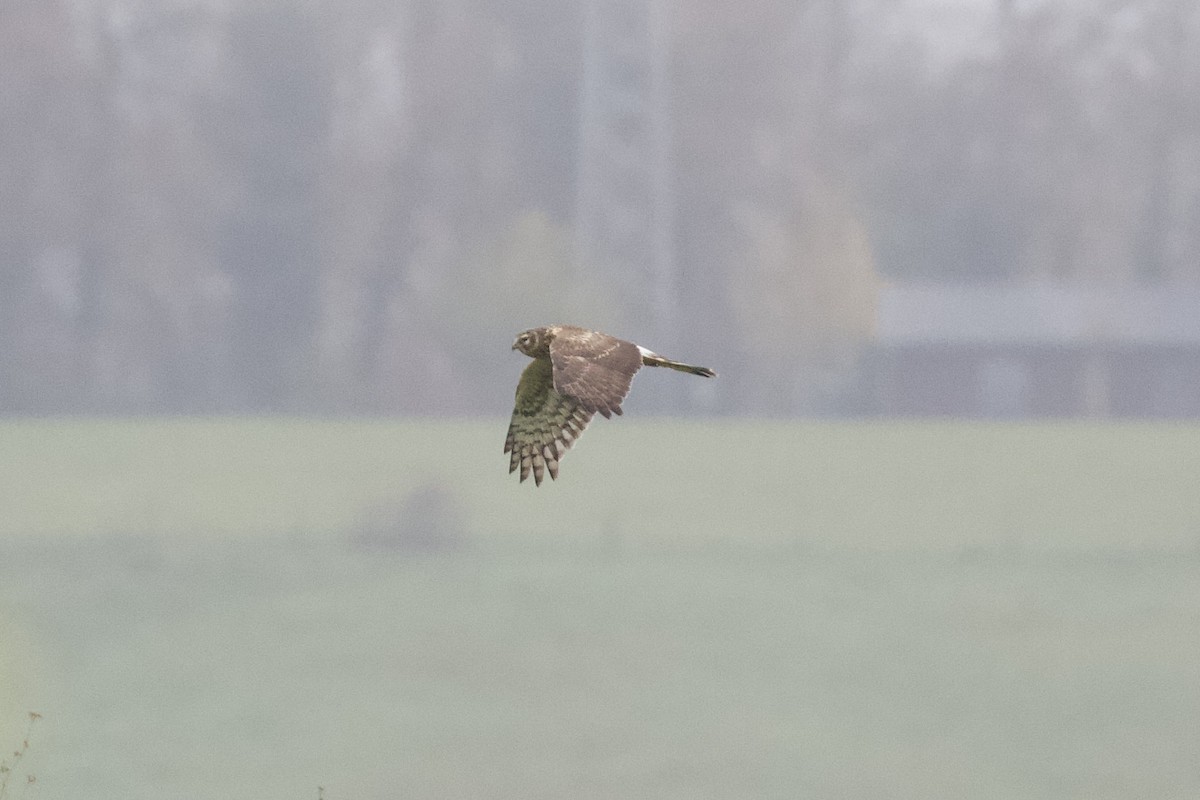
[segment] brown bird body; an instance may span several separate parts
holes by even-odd
[[[530,329],[518,335],[512,347],[533,359],[523,372],[517,388],[515,405],[503,452],[510,453],[510,473],[520,468],[520,481],[532,475],[536,485],[540,485],[547,471],[553,480],[558,475],[559,462],[596,413],[608,418],[622,413],[621,403],[628,394],[633,376],[643,365],[664,367],[706,377],[717,375],[710,369],[670,360],[636,344],[601,333],[573,326],[557,325]]]

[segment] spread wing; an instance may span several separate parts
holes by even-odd
[[[588,412],[598,412],[607,418],[614,414],[622,414],[621,403],[629,391],[632,379],[642,364],[642,355],[637,345],[605,334],[580,329],[569,334],[560,333],[550,344],[550,354],[553,367],[553,384],[558,393],[574,400]]]
[[[524,481],[532,471],[536,486],[540,485],[547,470],[552,479],[557,478],[559,461],[590,421],[594,412],[584,407],[572,397],[563,395],[555,389],[553,371],[549,358],[535,358],[523,371],[517,388],[515,405],[503,452],[510,453],[510,473],[520,468],[520,481]]]

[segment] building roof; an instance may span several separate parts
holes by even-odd
[[[883,344],[968,343],[1085,344],[1090,343],[1136,344],[1184,344],[1200,346],[1200,287],[1162,287],[1128,286],[1083,287],[1046,284],[909,284],[883,287],[879,295],[877,338]]]

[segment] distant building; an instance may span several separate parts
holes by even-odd
[[[878,414],[989,417],[1200,417],[1200,288],[1080,288],[1046,285],[929,285],[890,286],[881,290],[876,341],[866,365],[866,389]]]

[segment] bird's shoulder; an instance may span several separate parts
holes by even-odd
[[[589,358],[599,358],[620,350],[636,349],[636,345],[608,334],[575,326],[554,326],[550,345],[552,357],[575,356]]]

